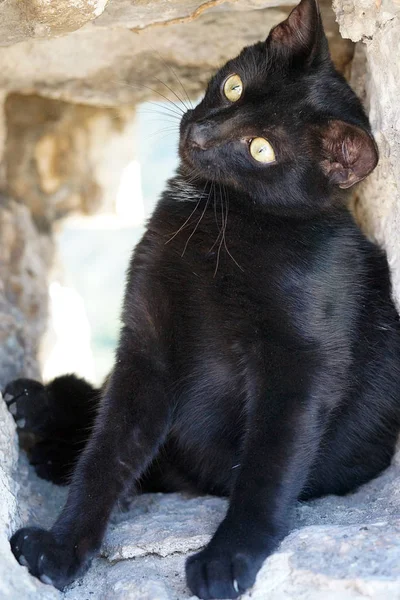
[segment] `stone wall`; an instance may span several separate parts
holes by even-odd
[[[72,212],[92,214],[102,208],[108,199],[104,198],[103,171],[111,170],[106,163],[105,156],[109,159],[112,169],[118,171],[118,158],[123,154],[124,146],[120,139],[126,126],[134,116],[134,108],[106,108],[75,104],[46,98],[36,95],[14,94],[8,95],[5,105],[5,115],[8,133],[4,156],[7,193],[16,200],[29,208],[36,225],[41,230],[50,231],[54,222]],[[112,161],[111,151],[115,154],[115,137],[120,143],[121,150],[117,152],[117,160]]]
[[[28,208],[0,194],[0,368],[0,389],[13,378],[24,375],[32,377],[40,376],[37,360],[40,340],[46,325],[48,298],[47,281],[47,272],[51,264],[53,249],[49,236],[39,233],[34,224]]]
[[[395,301],[400,308],[400,99],[400,3],[389,0],[370,2],[359,0],[350,3],[340,0],[333,3],[342,35],[358,43],[353,64],[351,81],[357,93],[363,98],[380,151],[380,160],[378,166],[372,174],[358,189],[356,212],[365,231],[386,249],[391,267]]]

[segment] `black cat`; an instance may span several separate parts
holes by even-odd
[[[291,510],[297,500],[333,493],[344,494],[375,476],[390,464],[400,424],[400,323],[393,303],[386,255],[364,238],[346,208],[346,189],[366,177],[379,160],[369,124],[358,99],[332,65],[317,5],[313,0],[302,0],[284,22],[273,28],[266,41],[244,49],[238,57],[228,62],[211,81],[200,105],[186,113],[181,122],[180,167],[164,193],[135,252],[128,273],[121,333],[114,368],[102,392],[92,433],[74,471],[65,508],[50,531],[27,527],[16,532],[10,541],[15,555],[35,576],[61,589],[85,572],[99,548],[113,504],[132,479],[146,490],[188,489],[231,496],[228,512],[208,546],[187,561],[187,584],[200,599],[235,597],[252,585],[263,560],[271,554],[288,531]],[[43,437],[35,451],[39,474],[64,481],[94,418],[97,393],[81,380],[68,376],[45,387],[22,379],[7,386],[16,415]]]

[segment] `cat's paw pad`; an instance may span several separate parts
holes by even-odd
[[[190,557],[186,563],[186,577],[188,586],[193,594],[204,600],[217,599],[235,599],[253,585],[262,560],[258,560],[244,552],[236,551],[229,549],[219,549],[208,547],[202,551]]]
[[[19,529],[12,537],[10,541],[11,548],[14,555],[20,564],[27,567],[30,573],[42,581],[43,583],[50,584],[61,590],[70,583],[85,570],[76,559],[73,552],[67,547],[58,543],[51,532],[34,527]]]
[[[41,434],[48,420],[48,398],[45,386],[39,382],[29,379],[22,378],[13,381],[8,384],[4,391],[4,398],[9,410],[13,416],[19,429],[29,432]]]

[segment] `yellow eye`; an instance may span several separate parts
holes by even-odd
[[[253,158],[259,162],[266,163],[271,163],[275,161],[275,153],[270,143],[266,139],[261,137],[257,137],[252,140],[250,144],[250,152]]]
[[[229,101],[235,102],[240,99],[243,91],[243,84],[241,79],[239,75],[235,74],[229,76],[225,83],[223,88],[224,94]]]

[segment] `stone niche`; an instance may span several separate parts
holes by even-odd
[[[63,218],[73,213],[95,214],[113,206],[113,172],[124,165],[137,107],[143,101],[184,94],[179,79],[190,97],[198,98],[213,70],[247,44],[265,38],[270,28],[286,16],[294,2],[275,0],[61,0],[1,0],[0,11],[0,390],[9,380],[19,376],[40,377],[38,354],[48,317],[48,278],[55,254],[54,231]],[[0,598],[88,598],[166,600],[190,598],[182,577],[185,556],[205,544],[226,509],[225,501],[216,498],[186,499],[178,495],[139,497],[128,512],[116,516],[109,528],[101,554],[86,577],[62,594],[30,577],[25,568],[18,565],[9,551],[8,536],[22,522],[51,523],[62,503],[66,492],[34,478],[22,453],[19,458],[13,420],[0,402]],[[244,599],[319,599],[400,598],[400,473],[396,458],[391,468],[378,479],[351,496],[326,498],[297,507],[293,532],[264,566],[254,587]],[[322,12],[334,61],[363,99],[371,121],[381,154],[378,169],[358,188],[353,210],[368,235],[386,248],[391,266],[395,301],[400,305],[400,4],[395,0],[334,0],[333,6],[323,0]]]

